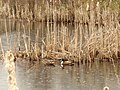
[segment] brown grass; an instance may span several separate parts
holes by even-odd
[[[118,15],[119,17],[119,12],[115,11],[113,11],[111,7],[111,3],[109,3],[105,5],[101,5],[101,3],[100,2],[92,1],[87,2],[87,4],[79,0],[77,1],[79,2],[71,2],[67,4],[67,8],[63,7],[58,9],[59,5],[63,5],[62,2],[52,2],[52,4],[51,4],[45,1],[46,8],[43,3],[43,6],[38,9],[36,2],[34,8],[34,13],[32,11],[28,10],[29,4],[26,5],[21,7],[20,10],[21,13],[18,14],[19,18],[25,18],[29,21],[33,19],[32,15],[34,14],[34,21],[35,20],[42,20],[42,26],[44,23],[44,21],[47,21],[47,30],[45,36],[44,35],[44,28],[42,27],[43,28],[37,30],[35,39],[35,43],[31,44],[30,33],[30,29],[29,31],[29,35],[26,35],[25,28],[24,31],[24,35],[23,39],[25,48],[25,50],[16,52],[15,55],[17,57],[27,58],[36,60],[40,60],[45,58],[50,59],[55,59],[57,60],[62,59],[73,60],[76,62],[91,62],[97,59],[105,61],[107,60],[111,61],[113,59],[119,59],[120,55],[120,45],[119,38],[120,40],[119,26],[120,28],[119,20]],[[69,28],[65,26],[65,22],[70,23],[68,22],[73,22],[74,20],[74,30],[69,31]],[[6,33],[6,38],[7,36],[7,31]],[[76,5],[79,3],[79,6]],[[60,24],[57,23],[60,21]],[[29,12],[29,16],[28,18],[28,14]],[[54,23],[50,22],[54,21]],[[48,4],[47,6],[46,3]],[[38,18],[41,17],[43,18]]]
[[[98,0],[79,0],[72,0],[68,1],[58,0],[50,0],[52,1],[46,0],[14,0],[16,1],[10,0],[1,0],[0,3],[0,16],[4,17],[5,18],[9,18],[16,19],[21,20],[19,19],[31,21],[37,21],[56,22],[81,22],[81,19],[85,19],[83,18],[82,17],[84,12],[84,16],[86,12],[86,17],[88,16],[89,19],[89,15],[94,17],[90,17],[90,21],[92,21],[92,19],[97,18],[92,15],[97,13],[93,11],[97,10],[95,9],[97,8],[96,5],[98,2]],[[107,1],[102,1],[101,0],[99,8],[102,10],[99,12],[103,11],[104,11],[104,9],[109,7],[112,9],[110,10],[118,11],[120,10],[119,5],[120,2],[118,1],[112,1],[111,3]],[[87,18],[84,22],[88,20]],[[98,12],[100,11],[96,11]],[[92,22],[91,23],[92,25]]]

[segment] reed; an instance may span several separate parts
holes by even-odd
[[[61,59],[68,60],[72,60],[75,62],[81,62],[86,63],[91,62],[96,60],[96,58],[103,61],[110,61],[113,59],[119,59],[120,57],[120,44],[119,40],[120,36],[119,29],[119,18],[118,20],[119,12],[117,11],[113,11],[111,7],[112,5],[111,3],[105,4],[105,5],[100,2],[92,0],[90,1],[84,2],[80,0],[71,2],[69,0],[69,4],[65,3],[67,4],[62,3],[62,1],[56,2],[58,1],[53,1],[49,2],[44,0],[42,3],[44,5],[39,7],[40,13],[36,17],[37,11],[39,6],[36,3],[37,1],[34,2],[35,6],[33,12],[31,8],[30,10],[27,7],[31,6],[31,4],[27,4],[24,8],[24,4],[22,8],[22,15],[17,15],[28,20],[28,26],[30,26],[30,22],[30,20],[34,18],[34,20],[38,18],[40,16],[42,16],[41,20],[42,22],[41,28],[37,29],[37,31],[35,34],[35,42],[31,43],[32,41],[30,37],[31,36],[30,32],[30,27],[29,28],[29,34],[26,33],[24,25],[22,25],[24,30],[24,35],[23,40],[25,48],[23,51],[16,53],[15,57],[23,56],[36,59],[38,60],[47,58],[48,59],[54,59],[58,60]],[[69,22],[73,22],[74,30],[68,30],[71,28],[68,28]],[[45,34],[44,25],[44,21],[47,21],[47,31]],[[8,39],[7,35],[7,31],[8,31],[6,28],[6,36]],[[45,8],[44,6],[47,2],[47,6]],[[27,16],[30,11],[31,13],[30,15],[29,13],[29,17]],[[18,36],[20,39],[20,36],[18,32]],[[20,41],[18,39],[19,43],[20,45]],[[59,24],[57,23],[60,22]]]
[[[5,57],[4,53],[5,54],[4,52],[2,42],[0,37],[0,45],[3,56],[3,59]]]
[[[38,21],[42,21],[42,20],[47,22],[51,21],[56,22],[61,22],[59,21],[66,22],[80,22],[81,18],[80,20],[81,14],[81,10],[79,9],[83,9],[83,12],[86,13],[85,8],[87,9],[88,9],[87,12],[90,12],[90,21],[94,22],[93,19],[95,18],[94,15],[94,10],[96,7],[95,3],[99,1],[99,0],[81,0],[70,0],[72,1],[54,0],[50,1],[46,0],[25,0],[23,4],[23,0],[15,0],[14,2],[10,1],[9,0],[5,2],[6,1],[1,0],[0,4],[0,16],[4,16],[6,18],[20,19]],[[109,2],[102,1],[99,3],[103,4],[100,6],[101,10],[104,4],[105,3],[108,8],[109,6],[112,10],[116,11],[119,11],[119,5],[116,3],[120,3],[117,1],[111,1],[111,5]],[[86,8],[86,4],[87,4],[87,8]],[[100,11],[95,11],[98,12]]]

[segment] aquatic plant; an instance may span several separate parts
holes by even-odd
[[[65,0],[67,1],[59,0],[26,0],[22,1],[24,0],[7,1],[1,0],[0,3],[0,16],[1,16],[5,18],[15,19],[20,20],[36,21],[54,22],[80,22],[81,24],[81,18],[82,20],[81,14],[90,12],[91,15],[94,14],[94,11],[96,7],[96,3],[100,0]],[[112,11],[114,11],[118,12],[120,10],[119,5],[119,1],[115,0],[110,2],[102,0],[99,2],[100,4],[99,8],[103,11],[105,11],[104,7],[106,6],[108,9],[108,7],[111,8]],[[99,11],[95,11],[98,12],[99,14]]]
[[[111,2],[107,3],[109,4],[103,4],[103,6],[101,2],[93,1],[94,0],[89,1],[85,2],[87,3],[78,0],[78,2],[73,2],[71,1],[67,6],[60,1],[58,2],[47,2],[48,5],[43,8],[42,6],[41,11],[46,10],[47,7],[51,10],[45,11],[46,12],[48,12],[46,18],[46,19],[42,17],[41,28],[38,28],[36,33],[31,33],[36,35],[35,36],[35,40],[33,42],[31,39],[30,23],[32,23],[28,17],[27,16],[28,24],[27,24],[29,28],[27,34],[26,31],[24,23],[23,25],[22,23],[21,28],[19,24],[18,33],[16,37],[18,36],[18,40],[15,39],[14,43],[15,42],[19,41],[13,45],[17,48],[17,46],[19,47],[18,52],[16,48],[14,51],[14,56],[17,58],[23,58],[27,59],[40,61],[42,59],[51,59],[60,60],[62,59],[70,61],[86,63],[95,61],[97,59],[104,61],[112,61],[112,59],[117,59],[117,61],[120,57],[120,45],[119,38],[120,40],[119,25],[119,12],[117,11],[113,11],[111,7]],[[6,27],[6,21],[5,23],[5,29],[8,46],[12,47],[11,46],[11,40],[9,44],[8,42],[8,31]],[[65,25],[67,20],[67,24],[70,24],[74,26],[74,30],[70,31],[68,27]],[[20,39],[20,28],[24,30],[23,32],[24,32],[22,36],[22,41]],[[23,12],[24,14],[29,12],[28,8],[26,8],[30,5],[28,4]],[[47,23],[45,23],[47,28],[46,32],[43,27],[44,23],[47,19]],[[71,13],[74,18],[70,17],[69,11],[74,10],[74,15],[72,11]],[[25,50],[21,50],[20,46],[24,46]],[[63,5],[61,8],[60,8],[56,6]],[[35,10],[39,10],[36,8],[39,6],[35,6]],[[44,7],[44,4],[46,4],[46,2],[42,2]],[[20,45],[22,44],[20,42],[24,42],[24,44]],[[58,24],[59,20],[61,22]],[[14,4],[16,5],[17,4],[18,6],[18,3]],[[45,14],[44,11],[42,14]],[[73,22],[74,23],[70,23],[68,22]],[[69,10],[67,9],[65,8],[69,8]],[[75,6],[72,8],[70,7]],[[55,11],[52,10],[55,9]],[[58,13],[57,11],[58,8]],[[60,15],[57,14],[59,13]],[[34,17],[35,19],[35,14]]]

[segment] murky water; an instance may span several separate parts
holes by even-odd
[[[80,64],[79,66],[77,65],[71,66],[67,66],[62,69],[59,65],[55,65],[55,67],[51,66],[46,66],[40,63],[34,64],[32,64],[24,60],[22,60],[16,62],[16,74],[17,84],[20,90],[102,90],[103,88],[106,84],[110,87],[110,90],[120,90],[120,62],[116,62],[114,67],[113,63],[107,62],[99,62],[97,61],[91,64],[87,65]],[[13,49],[17,49],[19,48],[14,48],[15,46],[17,47],[19,43],[19,33],[20,35],[20,44],[24,46],[22,37],[25,28],[26,35],[27,33],[29,36],[29,30],[31,31],[30,33],[31,37],[30,37],[33,43],[35,42],[35,39],[36,33],[38,29],[41,30],[42,34],[40,34],[40,37],[42,37],[46,35],[46,33],[45,33],[47,29],[46,26],[39,23],[32,23],[7,21],[5,26],[5,21],[1,21],[0,24],[1,27],[0,34],[2,41],[3,48],[4,50],[8,50],[9,48]],[[7,78],[7,74],[5,66],[1,59],[0,61],[0,90],[6,90],[8,89]],[[73,31],[71,30],[75,28],[74,27],[72,24],[69,24],[64,26],[71,28],[70,35]],[[6,34],[5,28],[8,28],[6,29],[8,32],[8,37]],[[8,43],[6,37],[6,35],[8,38]],[[25,27],[22,26],[25,25]],[[14,43],[17,42],[17,44]],[[17,39],[14,38],[16,37]]]
[[[102,90],[106,83],[110,88],[110,90],[120,90],[120,82],[119,84],[120,76],[120,67],[119,65],[120,63],[115,63],[116,67],[114,69],[112,63],[106,63],[108,62],[102,63],[104,62],[100,63],[96,62],[97,63],[92,63],[92,65],[87,65],[89,66],[84,65],[76,66],[78,65],[72,66],[66,66],[63,70],[60,66],[56,65],[55,67],[49,66],[45,66],[39,63],[40,64],[30,65],[30,64],[26,62],[27,63],[20,61],[22,62],[17,63],[16,68],[17,66],[16,71],[17,84],[20,90]],[[7,80],[7,75],[6,70],[4,64],[2,65],[0,65],[0,90],[7,90],[7,83],[6,78]]]

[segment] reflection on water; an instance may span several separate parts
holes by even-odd
[[[71,66],[67,66],[63,69],[58,65],[54,66],[56,67],[48,66],[44,66],[44,65],[40,63],[33,65],[26,61],[21,61],[16,63],[16,73],[17,83],[20,90],[102,90],[105,85],[107,84],[110,88],[110,90],[120,90],[120,86],[119,82],[120,76],[120,62],[115,63],[115,67],[114,68],[112,63],[111,63],[103,62],[105,63],[95,62],[91,64],[93,65],[84,65],[76,66],[78,65]],[[8,22],[3,21],[1,22],[0,23],[0,29],[1,27],[0,34],[1,39],[2,37],[2,42],[4,50],[8,50],[9,48],[16,49],[15,46],[17,47],[19,44],[20,42],[21,46],[24,46],[23,42],[23,38],[21,38],[23,34],[23,33],[25,29],[25,33],[29,36],[30,34],[30,38],[33,44],[35,42],[35,38],[36,36],[37,30],[41,30],[38,32],[40,32],[39,39],[44,38],[46,35],[47,28],[45,22],[44,24],[38,23],[40,22],[34,23],[20,22],[6,21]],[[0,62],[0,90],[7,90],[8,87],[7,82],[7,75],[5,67],[5,65]],[[72,36],[74,25],[70,24],[64,24],[64,26],[69,28],[69,32],[70,36]],[[50,28],[50,31],[52,31],[53,25],[52,27],[52,23],[49,28]],[[6,37],[8,37],[8,41],[7,39]],[[58,25],[59,27],[61,26],[59,25]],[[22,26],[24,25],[25,27]],[[7,30],[7,34],[6,32]]]
[[[30,45],[34,44],[37,40],[39,46],[40,45],[41,45],[43,39],[44,41],[46,37],[48,32],[51,32],[50,33],[52,39],[53,31],[55,30],[57,32],[56,35],[60,35],[61,34],[62,36],[63,32],[61,32],[65,29],[64,28],[60,28],[62,24],[62,27],[66,27],[68,31],[67,34],[69,34],[70,37],[72,37],[72,33],[75,32],[74,29],[75,28],[73,24],[69,23],[68,24],[64,23],[64,24],[59,23],[57,24],[49,23],[49,26],[47,23],[35,22],[31,22],[19,21],[4,20],[0,21],[0,37],[1,37],[4,50],[13,49],[13,50],[15,49],[19,49],[14,47],[18,47],[20,44],[21,48],[24,48],[25,45],[24,44],[23,35],[25,35],[26,41],[28,44],[29,46],[29,38],[30,40]],[[36,39],[37,33],[38,35],[38,39]],[[49,28],[49,31],[48,30]]]
[[[115,63],[116,68],[113,68],[113,64],[108,62],[100,63],[96,62],[91,65],[85,66],[87,65],[83,65],[77,66],[78,65],[72,66],[66,66],[63,70],[60,66],[56,65],[55,67],[49,66],[45,66],[40,63],[39,64],[31,65],[30,63],[23,61],[16,63],[17,83],[20,90],[102,90],[106,83],[110,88],[110,90],[120,90],[120,86],[119,82],[120,76],[120,69],[119,62]],[[4,65],[0,65],[0,90],[7,90],[6,74]]]

